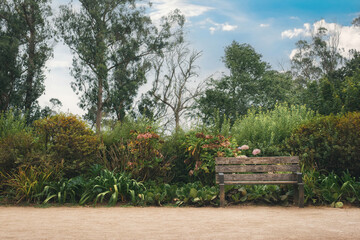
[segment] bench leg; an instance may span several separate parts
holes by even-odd
[[[294,192],[294,204],[297,205],[298,205],[299,201],[298,202],[299,198],[299,191],[298,184],[294,184],[293,186]]]
[[[299,193],[298,204],[299,208],[303,208],[304,206],[304,183],[299,183],[298,185],[299,189]]]
[[[225,193],[224,184],[221,184],[219,185],[220,189],[220,207],[225,207]]]

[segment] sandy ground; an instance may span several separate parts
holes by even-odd
[[[207,208],[139,207],[55,207],[45,208],[23,207],[0,207],[0,239],[131,239],[261,239],[360,239],[360,208],[352,208],[338,209],[322,207],[307,207],[303,209],[292,207],[240,206],[223,208]]]

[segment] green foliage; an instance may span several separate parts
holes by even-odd
[[[26,125],[26,123],[25,118],[21,115],[12,110],[8,111],[0,112],[0,139],[2,139],[15,134],[24,132],[29,131],[29,129]]]
[[[110,171],[106,169],[102,169],[97,176],[91,177],[85,187],[85,189],[78,204],[82,205],[91,202],[93,202],[95,206],[99,200],[102,204],[102,201],[108,201],[108,205],[115,205],[119,200],[123,202],[127,201],[131,201],[132,204],[136,204],[144,199],[144,194],[145,188],[143,184],[138,182],[135,180],[130,178],[128,174],[124,173],[115,173],[114,171]]]
[[[163,177],[166,178],[166,174],[170,169],[170,162],[165,162],[163,156],[160,151],[161,145],[163,144],[163,140],[161,140],[159,135],[149,129],[145,133],[141,133],[135,132],[132,133],[132,139],[128,142],[126,147],[131,154],[131,158],[128,159],[126,164],[127,164],[126,170],[130,171],[135,179],[138,179],[142,181],[145,181],[149,179],[155,179],[159,177]]]
[[[45,204],[51,201],[58,202],[56,203],[62,204],[67,203],[69,202],[74,204],[78,202],[80,199],[85,187],[86,183],[86,181],[84,177],[80,176],[76,176],[76,177],[69,179],[64,178],[59,181],[55,182],[50,182],[45,186],[43,191],[41,194],[46,199],[42,202]]]
[[[146,186],[146,190],[144,193],[144,203],[147,205],[156,205],[161,206],[162,204],[171,203],[173,202],[177,195],[176,194],[177,189],[178,189],[176,185],[172,185],[161,183],[159,184],[155,182],[147,182]]]
[[[360,110],[359,104],[360,84],[359,86],[360,78],[359,74],[360,64],[360,53],[355,52],[350,60],[349,59],[342,68],[328,72],[326,71],[320,71],[315,78],[309,81],[309,76],[302,81],[298,79],[294,80],[299,84],[296,95],[299,103],[304,104],[311,109],[325,115],[343,113],[350,111],[356,111]],[[306,67],[300,64],[298,67],[304,70]]]
[[[292,194],[291,188],[285,186],[277,185],[247,185],[243,186],[226,186],[226,194],[225,196],[228,201],[235,204],[240,203],[246,202],[261,203],[269,203],[273,204],[277,203],[288,204],[289,199]]]
[[[104,164],[108,169],[117,169],[117,170],[130,172],[135,179],[143,181],[148,180],[156,180],[167,181],[171,180],[171,172],[169,171],[171,166],[169,158],[165,159],[163,154],[161,153],[161,149],[164,142],[157,133],[158,126],[152,121],[144,118],[135,120],[129,118],[124,121],[116,125],[113,131],[108,131],[103,134],[104,145],[101,150],[101,157]]]
[[[349,113],[342,116],[330,116],[314,118],[311,122],[301,126],[295,130],[287,142],[287,144],[293,155],[299,155],[302,163],[305,169],[310,169],[314,168],[318,170],[326,170],[328,173],[333,171],[337,174],[341,174],[344,171],[349,170],[350,174],[356,177],[360,177],[360,113],[355,112],[353,113]]]
[[[49,159],[55,164],[63,163],[63,170],[65,175],[70,177],[83,172],[96,161],[97,154],[99,146],[99,142],[97,136],[88,128],[84,122],[80,120],[75,116],[71,115],[60,114],[50,117],[35,121],[34,124],[35,129],[39,135],[42,143],[47,154],[49,154]]]
[[[255,51],[249,44],[240,44],[234,41],[231,45],[225,48],[225,56],[222,60],[230,71],[230,75],[217,80],[211,79],[209,85],[204,94],[198,101],[198,107],[201,113],[200,115],[205,123],[211,123],[215,120],[214,109],[218,109],[220,116],[226,115],[233,124],[238,115],[245,115],[250,107],[262,107],[266,109],[272,109],[276,102],[282,102],[289,101],[292,88],[291,76],[287,73],[280,73],[273,70],[269,70],[269,65],[265,62],[261,60],[262,56]]]
[[[186,140],[186,132],[180,129],[181,130],[176,131],[171,135],[166,137],[164,143],[162,147],[162,153],[166,161],[170,161],[172,164],[171,172],[172,172],[174,176],[171,182],[180,183],[186,183],[190,181],[190,177],[188,173],[187,167],[184,161],[188,156],[184,149],[184,143]]]
[[[46,182],[49,181],[56,176],[56,169],[52,168],[40,166],[41,167],[30,166],[32,167],[21,167],[16,171],[10,174],[5,174],[4,184],[7,188],[6,187],[5,193],[12,199],[19,203],[22,201],[33,202],[38,202],[44,189]]]
[[[137,90],[146,80],[145,75],[150,66],[147,56],[160,52],[168,45],[170,40],[181,36],[174,28],[183,26],[184,18],[176,11],[167,18],[162,19],[159,29],[152,23],[150,17],[146,15],[146,5],[139,6],[138,1],[130,0],[113,0],[109,1],[99,0],[82,0],[79,11],[74,11],[72,6],[64,5],[60,6],[60,14],[56,21],[56,25],[60,35],[65,42],[77,56],[73,58],[72,76],[76,77],[72,87],[78,94],[82,93],[80,107],[87,110],[87,119],[96,123],[97,132],[99,132],[103,112],[114,115],[118,120],[122,120],[137,94]]]
[[[120,143],[126,142],[132,138],[132,132],[136,131],[139,132],[146,132],[149,127],[154,131],[157,132],[160,130],[158,124],[153,121],[147,118],[141,118],[135,119],[130,117],[126,117],[121,121],[117,122],[113,128],[109,128],[108,130],[104,131],[102,135],[105,146],[110,146],[115,143],[115,144]]]
[[[52,56],[52,49],[49,40],[52,36],[52,32],[51,25],[48,20],[52,14],[49,0],[37,1],[28,0],[24,1],[19,1],[11,0],[9,1],[1,1],[0,8],[0,52],[2,53],[0,59],[1,65],[0,70],[1,84],[1,91],[0,110],[7,110],[11,107],[18,107],[23,109],[26,114],[27,121],[31,122],[32,118],[38,114],[39,107],[37,101],[44,91],[44,70],[46,61]]]
[[[335,205],[340,202],[347,202],[355,204],[360,202],[360,182],[355,180],[357,179],[351,176],[348,172],[343,172],[341,176],[336,175],[332,172],[328,174],[321,174],[320,172],[312,170],[305,172],[303,178],[305,185],[304,189],[305,191],[305,203],[320,204],[330,204],[335,207],[340,205]]]
[[[250,110],[247,115],[244,116],[237,119],[232,128],[231,133],[233,137],[239,145],[249,145],[250,149],[256,148],[260,148],[263,154],[267,156],[289,155],[289,152],[283,150],[286,138],[290,137],[292,131],[302,123],[303,123],[314,117],[315,113],[304,106],[288,106],[284,104],[279,104],[275,106],[274,110],[261,111]]]
[[[176,190],[176,205],[180,206],[185,205],[193,205],[200,206],[212,204],[212,205],[216,204],[216,199],[218,195],[219,192],[217,187],[213,186],[204,186],[199,182],[195,182],[193,183],[189,183],[184,185]]]
[[[0,166],[3,171],[8,172],[17,167],[21,165],[26,164],[26,165],[39,160],[40,156],[37,150],[38,146],[37,145],[36,138],[34,137],[30,128],[26,126],[25,118],[21,115],[18,115],[13,112],[14,111],[5,112],[0,115]]]
[[[214,185],[215,167],[215,157],[231,157],[235,156],[238,151],[236,142],[230,137],[226,138],[224,136],[220,135],[215,136],[211,135],[207,135],[193,131],[190,131],[186,136],[186,138],[183,144],[183,148],[187,156],[186,160],[184,161],[189,171],[189,175],[194,177],[198,180],[200,180],[203,184]]]

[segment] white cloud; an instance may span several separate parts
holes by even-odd
[[[228,23],[227,22],[223,23],[218,23],[209,18],[206,19],[198,23],[200,26],[211,25],[209,28],[210,33],[213,34],[217,31],[233,31],[239,27],[236,25],[231,25]]]
[[[296,16],[291,16],[290,19],[293,20],[300,20],[300,18]]]
[[[211,34],[215,34],[213,33],[217,30],[216,29],[215,27],[210,27],[209,29]]]
[[[164,16],[168,14],[176,9],[179,9],[183,15],[187,18],[195,17],[204,14],[204,13],[213,9],[212,7],[197,5],[189,3],[189,0],[153,0],[152,3],[153,3],[153,7],[151,8],[154,10],[150,13],[150,17],[155,21],[156,21],[160,20],[162,16]]]
[[[291,38],[289,39],[299,36],[303,36],[307,37],[312,35],[311,34],[310,24],[308,23],[303,24],[304,28],[295,28],[292,30],[287,30],[282,32],[281,35],[282,38]]]
[[[271,25],[269,24],[260,24],[259,26],[263,28],[268,27]]]
[[[348,51],[352,49],[356,49],[356,50],[360,51],[360,27],[348,26],[343,26],[336,23],[328,23],[324,20],[320,20],[311,25],[309,23],[305,23],[303,28],[295,28],[291,30],[286,30],[281,33],[282,38],[287,38],[291,39],[297,37],[310,37],[317,32],[320,27],[326,28],[329,35],[330,36],[338,36],[338,48],[343,49],[342,53],[344,57],[348,57]],[[297,49],[293,49],[288,57],[292,58],[297,52]],[[330,37],[328,41],[332,41]]]
[[[238,27],[235,25],[231,25],[227,23],[223,24],[221,24],[221,29],[224,31],[233,31]]]

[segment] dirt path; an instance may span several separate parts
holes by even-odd
[[[245,206],[246,207],[208,208],[179,208],[163,207],[159,208],[153,207],[142,208],[138,207],[115,207],[111,208],[103,207],[58,207],[44,208],[22,207],[0,207],[0,239],[132,239],[262,239],[360,239],[360,208],[339,209],[320,207],[308,207],[301,209],[294,207],[279,207]]]

